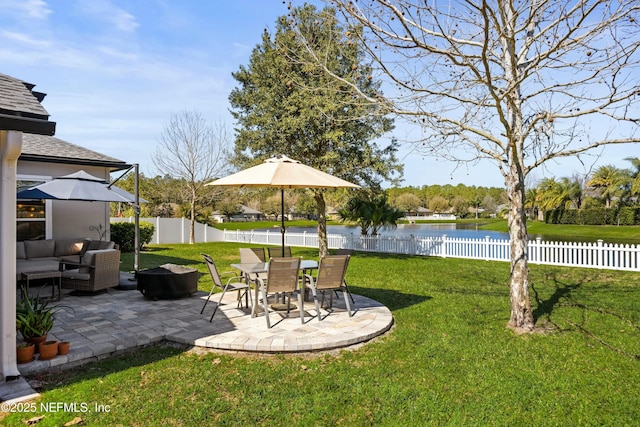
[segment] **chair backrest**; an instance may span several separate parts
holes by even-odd
[[[317,290],[332,289],[337,289],[342,287],[346,273],[350,257],[350,255],[328,255],[321,258],[319,265],[315,286]]]
[[[266,285],[266,289],[267,293],[282,292],[293,292],[298,289],[299,273],[301,258],[284,258],[271,258],[269,261],[269,266]]]
[[[265,254],[263,248],[240,248],[240,263],[252,263],[265,262]]]
[[[223,289],[224,287],[221,280],[220,276],[213,260],[211,256],[206,254],[202,254],[202,255],[206,262],[211,276],[212,277],[213,285],[218,288]]]
[[[268,247],[268,257],[271,258],[279,258],[283,257],[283,249],[280,245],[280,247]],[[284,257],[288,258],[292,258],[291,249],[289,246],[285,246],[284,249]]]

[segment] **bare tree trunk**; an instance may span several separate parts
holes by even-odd
[[[196,208],[196,203],[197,193],[194,188],[192,191],[192,197],[190,209],[190,223],[189,244],[195,244],[195,230]]]
[[[512,165],[506,178],[508,199],[510,207],[508,221],[509,225],[511,261],[510,282],[510,295],[511,317],[507,326],[519,331],[530,331],[534,329],[534,324],[528,287],[528,267],[527,230],[524,204],[525,189],[524,176],[516,165]]]
[[[323,192],[317,190],[314,194],[314,198],[316,202],[317,208],[318,219],[318,223],[317,230],[318,228],[319,251],[319,257],[321,258],[328,254],[328,240],[327,236],[326,213],[326,204],[324,199]]]

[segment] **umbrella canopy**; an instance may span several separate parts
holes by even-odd
[[[284,212],[284,188],[361,188],[358,185],[303,164],[284,155],[281,155],[268,159],[263,163],[214,181],[205,185],[222,186],[251,187],[269,187],[281,189],[281,214],[282,249],[284,257],[285,235]]]
[[[19,199],[52,199],[67,200],[90,201],[115,202],[135,203],[136,199],[134,195],[124,190],[114,186],[109,186],[109,183],[102,179],[89,174],[83,170],[67,175],[58,177],[52,180],[29,188],[18,192],[16,196]]]
[[[249,168],[221,179],[216,180],[205,185],[248,187],[302,188],[359,188],[359,186],[303,164],[284,155],[268,159],[263,163]]]

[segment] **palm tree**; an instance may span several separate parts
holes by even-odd
[[[525,209],[527,209],[530,217],[536,217],[540,221],[544,220],[544,218],[541,219],[542,210],[539,205],[540,193],[537,187],[533,188],[530,188],[526,190],[525,197]]]
[[[605,200],[605,204],[606,208],[611,208],[611,202],[613,197],[621,196],[624,186],[629,183],[629,175],[623,170],[611,165],[606,165],[598,168],[590,179],[586,184],[589,187],[599,190],[600,194]]]
[[[629,157],[624,160],[630,161],[633,165],[635,167],[635,171],[632,171],[631,174],[632,181],[631,182],[631,195],[640,195],[640,158],[634,157]]]
[[[392,228],[397,226],[397,220],[404,215],[403,211],[388,204],[386,196],[365,196],[356,197],[349,200],[344,207],[338,210],[338,214],[342,222],[347,221],[354,222],[360,226],[362,235],[377,235],[379,230]]]

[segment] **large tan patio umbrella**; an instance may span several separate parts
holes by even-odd
[[[269,159],[263,163],[214,181],[205,185],[244,187],[266,187],[279,188],[281,192],[281,216],[282,252],[284,257],[285,237],[284,206],[284,189],[305,188],[359,188],[360,186],[334,176],[301,163],[284,155],[279,155]]]

